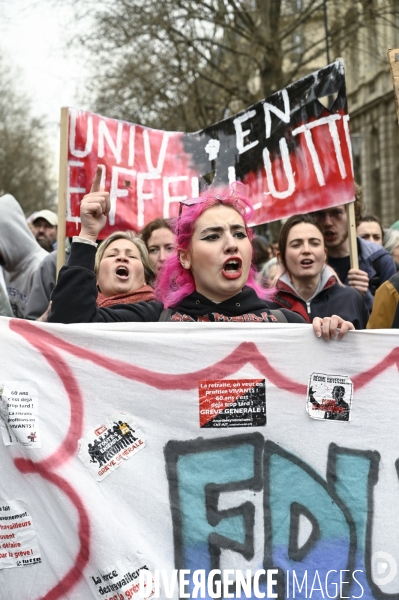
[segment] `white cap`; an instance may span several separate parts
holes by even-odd
[[[28,220],[32,223],[35,223],[36,220],[41,218],[45,220],[53,226],[57,226],[58,224],[58,215],[55,213],[47,209],[45,209],[37,212],[33,214],[33,219],[31,218]]]

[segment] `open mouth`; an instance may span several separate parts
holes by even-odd
[[[128,278],[129,276],[129,272],[126,266],[119,266],[116,270],[116,275],[119,277],[124,278]]]
[[[313,265],[313,263],[314,261],[310,259],[303,259],[300,264],[305,267]]]
[[[237,258],[233,258],[228,260],[224,263],[222,272],[224,276],[228,279],[235,279],[241,276],[242,270],[242,260]]]

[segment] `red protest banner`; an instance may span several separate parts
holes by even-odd
[[[110,190],[111,208],[107,226],[102,232],[103,237],[116,230],[132,229],[137,231],[154,218],[177,216],[180,200],[198,196],[204,184],[219,188],[237,180],[246,184],[255,209],[253,225],[353,201],[354,189],[343,64],[338,62],[310,75],[244,111],[196,133],[165,132],[75,109],[68,109],[66,196],[67,236],[79,233],[79,207],[82,196],[89,191],[97,164],[105,164],[104,186]]]
[[[116,230],[132,229],[136,231],[142,228],[144,224],[160,216],[168,217],[176,213],[179,200],[198,195],[198,171],[190,168],[189,157],[184,151],[181,133],[172,133],[151,129],[87,112],[69,109],[67,213],[67,235],[75,235],[79,228],[79,212],[80,202],[84,194],[88,193],[98,163],[105,164],[105,187],[110,190],[111,208],[106,228],[102,232],[103,237]],[[170,208],[174,202],[174,211]]]

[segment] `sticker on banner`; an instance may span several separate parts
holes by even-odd
[[[38,390],[35,383],[27,381],[23,382],[6,381],[0,383],[0,425],[2,432],[3,443],[7,446],[20,444],[34,448],[41,448],[41,443],[39,434],[38,413]]]
[[[7,568],[30,566],[41,563],[40,553],[36,535],[31,517],[27,511],[25,504],[21,501],[0,501],[0,569]]]
[[[143,598],[145,599],[153,596],[155,589],[142,591],[140,588],[140,573],[143,569],[150,575],[147,565],[135,565],[129,560],[126,559],[122,562],[116,562],[112,565],[100,570],[90,576],[89,581],[91,587],[96,597],[106,600],[111,600],[114,598],[120,599]],[[143,582],[146,583],[148,577],[146,577]]]
[[[145,447],[145,439],[143,434],[134,422],[134,418],[129,414],[120,410],[109,417],[104,423],[97,426],[82,438],[79,442],[79,457],[95,478],[99,481],[101,481],[122,464],[123,459],[127,459]]]
[[[347,376],[322,373],[311,373],[309,380],[306,408],[308,413],[312,418],[320,420],[350,421],[352,408],[353,394],[353,383]]]
[[[241,379],[239,380],[206,380],[198,382],[199,398],[199,417],[201,428],[249,427],[266,426],[266,391],[264,379]]]

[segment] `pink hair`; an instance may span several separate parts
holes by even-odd
[[[252,205],[249,200],[244,194],[244,185],[239,182],[235,182],[226,190],[207,190],[200,198],[188,202],[195,202],[191,205],[184,205],[181,216],[174,223],[176,238],[177,253],[166,260],[157,277],[155,288],[156,297],[162,302],[166,308],[177,305],[186,297],[195,291],[195,284],[191,271],[183,268],[180,262],[179,253],[188,251],[190,246],[196,221],[208,209],[221,205],[233,208],[240,214],[244,221],[249,239],[253,239],[253,233],[247,225],[254,212]],[[272,290],[266,290],[257,283],[255,276],[256,272],[252,264],[246,285],[254,289],[258,296],[262,298],[270,298]]]

